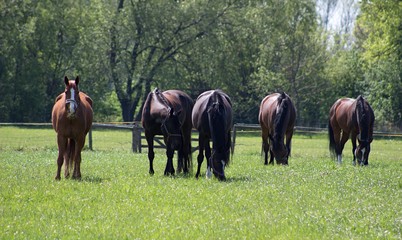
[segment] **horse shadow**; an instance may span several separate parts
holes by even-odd
[[[109,180],[111,179],[107,179],[97,176],[84,176],[86,177],[82,177],[79,181],[84,182],[94,183],[98,183],[98,184],[108,180]]]

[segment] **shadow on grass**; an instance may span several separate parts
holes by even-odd
[[[249,176],[236,176],[234,177],[230,177],[226,179],[227,184],[228,183],[237,182],[243,182],[241,183],[247,182],[251,182],[252,180],[253,179]]]
[[[87,176],[83,177],[80,181],[84,182],[97,183],[103,183],[101,182],[109,180],[111,179],[106,179],[96,176]]]

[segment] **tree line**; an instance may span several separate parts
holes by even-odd
[[[324,127],[327,123],[329,108],[336,99],[342,97],[356,97],[361,94],[370,102],[375,112],[377,129],[402,128],[402,3],[397,0],[363,0],[355,4],[359,11],[353,24],[347,23],[344,31],[335,31],[328,27],[329,11],[337,5],[337,0],[230,0],[220,1],[198,0],[115,0],[65,0],[61,1],[43,0],[5,0],[0,5],[0,122],[48,122],[55,97],[64,90],[63,77],[81,75],[80,89],[92,97],[94,104],[95,121],[132,121],[140,119],[142,106],[148,93],[156,87],[162,90],[181,89],[195,99],[202,91],[218,88],[224,90],[233,100],[235,122],[256,123],[260,101],[271,92],[286,91],[296,104],[299,125]]]

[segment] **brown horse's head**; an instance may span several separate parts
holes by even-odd
[[[67,112],[67,117],[70,119],[75,119],[76,117],[76,112],[78,107],[80,103],[79,92],[78,83],[79,85],[79,76],[77,76],[75,80],[69,80],[66,75],[65,78],[65,98],[66,100],[65,105]]]
[[[355,155],[357,159],[359,164],[362,165],[368,165],[368,159],[370,151],[370,142],[366,141],[360,141],[359,139],[360,144],[357,147],[355,151]]]
[[[285,145],[284,143],[284,139],[282,138],[274,138],[270,137],[271,143],[272,141],[271,149],[276,160],[277,164],[288,165],[288,161],[289,151]]]
[[[168,108],[168,113],[166,117],[162,122],[161,127],[162,132],[165,137],[166,143],[170,145],[172,149],[173,149],[177,150],[181,148],[182,144],[182,132],[181,130],[182,124],[179,119],[180,111],[176,112],[172,108]]]

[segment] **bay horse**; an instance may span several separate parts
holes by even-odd
[[[348,98],[342,98],[337,100],[330,109],[328,129],[329,145],[330,152],[337,158],[338,163],[342,163],[342,153],[345,144],[350,137],[352,142],[353,164],[354,166],[356,163],[356,157],[360,165],[368,165],[368,159],[370,151],[370,145],[373,140],[373,129],[375,117],[372,109],[368,102],[360,95],[356,99]],[[356,147],[356,138],[360,144]]]
[[[283,93],[274,93],[267,96],[263,99],[260,105],[259,116],[259,121],[262,131],[261,137],[262,135],[263,148],[265,155],[264,164],[268,166],[268,150],[270,154],[270,159],[269,164],[274,164],[274,157],[277,164],[288,165],[288,161],[291,151],[291,142],[294,131],[294,129],[296,118],[296,110],[290,97],[286,93],[282,92]],[[285,138],[286,136],[286,144],[284,144]]]
[[[164,175],[174,175],[175,171],[173,164],[174,151],[177,150],[178,154],[178,172],[188,173],[191,166],[191,133],[192,129],[191,118],[191,114],[193,106],[193,100],[185,93],[179,90],[169,90],[162,92],[157,88],[155,90],[149,93],[143,107],[142,118],[142,125],[144,129],[146,139],[148,146],[149,172],[152,176],[154,173],[153,165],[154,155],[154,144],[153,140],[155,135],[163,135],[164,140],[166,147],[167,163],[165,168]]]
[[[74,167],[72,179],[81,179],[80,163],[81,165],[81,151],[85,143],[85,138],[92,125],[93,114],[92,105],[92,99],[84,93],[79,91],[78,85],[80,80],[78,75],[75,80],[69,80],[66,75],[64,79],[65,87],[65,91],[56,98],[52,111],[52,125],[57,134],[58,151],[56,180],[60,180],[60,174],[63,163],[65,164],[65,178],[69,178],[70,172],[70,168]]]
[[[231,100],[228,95],[221,90],[209,90],[199,95],[195,103],[192,114],[192,118],[193,126],[199,131],[199,153],[197,158],[198,164],[196,178],[198,178],[200,174],[200,170],[204,156],[204,150],[207,161],[207,167],[206,178],[212,178],[211,168],[214,175],[220,180],[226,180],[224,172],[225,167],[229,164],[230,159],[231,139],[231,130],[233,126],[232,105]],[[210,139],[212,139],[212,152],[211,154]]]

